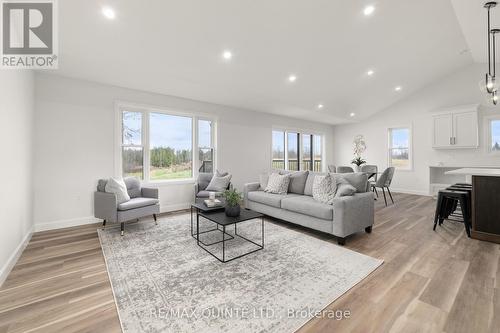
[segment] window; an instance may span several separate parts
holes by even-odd
[[[285,131],[272,131],[272,169],[285,169]]]
[[[214,150],[212,144],[212,121],[208,120],[198,120],[198,162],[200,166],[199,172],[208,172],[212,173],[214,171],[213,164]]]
[[[272,130],[272,169],[284,169],[294,171],[303,170],[322,171],[322,135],[301,133],[297,131]]]
[[[143,180],[152,181],[162,181],[180,179],[193,179],[195,170],[202,172],[210,172],[214,171],[213,122],[207,119],[202,119],[192,116],[170,114],[162,111],[145,109],[139,111],[135,109],[131,111],[126,109],[120,111],[121,119],[121,148],[120,152],[121,164],[121,172],[123,176],[135,176]],[[194,151],[198,152],[198,157],[194,159]],[[199,146],[194,150],[196,141]]]
[[[389,131],[389,165],[398,169],[411,169],[412,164],[411,161],[411,152],[410,148],[411,136],[411,132],[409,128],[390,128]]]
[[[149,113],[149,134],[150,158],[149,179],[153,181],[160,180],[193,178],[192,168],[192,117],[177,116],[160,113]]]
[[[489,141],[490,139],[490,144],[489,146],[491,151],[496,153],[500,153],[500,119],[492,119],[491,118],[489,127],[490,129],[490,136]]]
[[[122,114],[122,164],[123,176],[135,176],[143,180],[143,171],[144,149],[142,142],[142,113],[138,112],[134,112],[124,111]]]

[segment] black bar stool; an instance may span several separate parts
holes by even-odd
[[[471,187],[462,187],[458,185],[453,185],[447,188],[446,189],[446,190],[467,192],[468,193],[467,204],[467,211],[469,214],[469,221],[471,221],[471,215],[472,211],[471,207],[472,189]],[[453,207],[450,215],[453,216],[458,217],[462,215],[462,208],[458,200],[454,200]],[[460,208],[460,214],[455,213],[458,208],[459,206]],[[465,222],[462,220],[452,220],[454,221],[461,222]],[[451,220],[453,219],[448,219]]]
[[[461,210],[464,223],[467,235],[470,237],[470,203],[469,205],[470,196],[467,191],[457,190],[440,190],[438,193],[438,198],[436,208],[433,231],[435,230],[438,223],[438,221],[440,226],[446,218],[447,220],[452,213],[453,213],[456,208],[456,204],[460,203]]]

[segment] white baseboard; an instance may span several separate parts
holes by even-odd
[[[35,232],[71,227],[101,222],[103,221],[92,216],[88,216],[86,217],[81,217],[69,219],[40,223],[35,223]],[[165,205],[160,205],[160,213],[162,213],[180,210],[189,209],[191,204],[192,203],[179,203],[181,204]]]
[[[191,203],[187,202],[189,203],[182,203],[170,205],[161,205],[160,208],[160,213],[164,213],[169,212],[181,210],[188,209],[191,207]]]
[[[426,196],[431,196],[428,190],[427,191],[415,190],[406,189],[398,188],[394,188],[390,187],[390,191],[396,193],[400,193],[417,195]]]
[[[30,240],[33,233],[33,226],[27,233],[11,255],[5,264],[0,270],[0,288],[17,262],[22,253],[28,244]]]
[[[70,219],[60,220],[35,224],[35,232],[64,228],[95,223],[102,221],[92,216],[88,216],[86,217],[82,217]]]

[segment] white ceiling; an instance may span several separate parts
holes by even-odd
[[[58,74],[126,87],[334,124],[362,119],[381,110],[431,82],[473,62],[470,53],[460,53],[467,47],[450,0],[271,0],[147,0],[75,0],[59,1],[60,19],[60,67]],[[105,4],[115,9],[117,18],[109,21],[100,12]],[[369,17],[363,16],[363,8],[368,4],[376,5],[375,13]],[[223,49],[230,49],[234,55],[230,62],[224,62],[221,57]],[[292,72],[299,78],[292,84],[286,80]],[[372,78],[365,75],[368,68],[376,71]],[[393,90],[399,84],[404,89],[398,93]],[[315,109],[318,103],[326,105],[322,110]],[[355,118],[349,118],[351,112],[357,113]]]
[[[484,0],[451,0],[453,7],[472,55],[475,62],[486,63],[487,61],[487,10],[482,6],[488,1]],[[491,9],[491,28],[500,28],[500,1],[498,7]],[[500,48],[498,48],[498,53],[500,56]],[[500,47],[500,37],[498,43]]]

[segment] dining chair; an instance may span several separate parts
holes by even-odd
[[[354,171],[352,167],[346,166],[338,166],[337,169],[337,173],[353,173]]]
[[[334,173],[338,172],[335,170],[337,169],[335,165],[328,165],[328,170],[330,173]]]
[[[363,165],[361,168],[361,172],[367,174],[369,181],[372,177],[373,183],[376,183],[378,176],[378,167],[375,165]]]
[[[384,170],[384,171],[378,179],[376,183],[372,184],[372,188],[378,198],[378,193],[377,188],[381,188],[383,192],[385,204],[387,207],[387,202],[385,193],[385,189],[387,189],[389,195],[393,204],[394,204],[393,198],[389,188],[391,184],[393,177],[395,169],[394,167],[388,167],[388,168]]]

